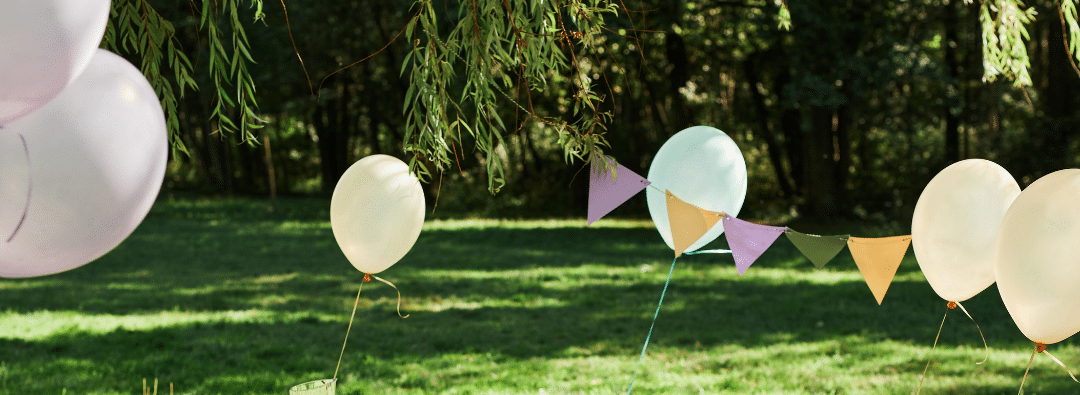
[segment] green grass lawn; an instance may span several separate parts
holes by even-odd
[[[271,213],[264,202],[239,200],[160,201],[136,233],[110,254],[77,270],[36,279],[0,279],[0,394],[138,394],[144,378],[174,384],[178,394],[285,394],[292,385],[333,375],[361,274],[351,267],[336,245],[328,222],[329,200],[283,200],[280,212]],[[396,292],[377,281],[365,285],[339,376],[339,394],[625,394],[673,256],[649,221],[601,221],[589,228],[581,221],[516,221],[462,220],[429,222],[409,255],[379,276],[394,282],[404,294],[403,320],[395,314]],[[925,282],[910,250],[881,306],[877,305],[846,250],[824,270],[815,270],[783,236],[745,275],[739,276],[729,255],[699,255],[680,258],[634,389],[634,394],[914,394],[946,305]],[[994,286],[964,304],[980,324],[990,345],[989,362],[978,366],[984,351],[975,326],[957,310],[948,317],[923,394],[1005,394],[1017,391],[1032,346],[1011,321]],[[1027,394],[1078,393],[1080,389],[1056,364],[1039,355],[1024,386]],[[1077,343],[1070,339],[1050,349],[1070,367],[1080,368]],[[861,224],[857,229],[836,229],[859,236],[895,235],[884,228]]]

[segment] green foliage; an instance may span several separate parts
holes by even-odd
[[[177,99],[172,80],[176,83],[181,99],[187,89],[197,89],[197,83],[191,78],[192,66],[186,54],[179,48],[173,24],[164,18],[144,0],[114,0],[112,4],[111,14],[101,46],[115,53],[133,53],[141,56],[140,70],[145,75],[161,101],[171,141],[176,149],[188,153],[179,134],[179,123],[177,113]],[[167,66],[173,70],[173,80],[162,74],[162,57],[167,57]]]
[[[409,73],[409,89],[405,99],[406,127],[404,140],[405,152],[412,154],[409,165],[420,177],[429,178],[432,173],[424,161],[430,161],[440,173],[451,165],[450,153],[463,145],[463,134],[475,139],[475,147],[484,157],[489,192],[496,193],[505,183],[504,163],[495,150],[504,143],[503,136],[510,132],[498,112],[504,99],[532,117],[557,131],[566,161],[598,157],[607,143],[602,134],[611,115],[599,109],[597,104],[605,99],[593,90],[592,79],[581,71],[587,62],[584,57],[597,53],[606,15],[616,15],[617,5],[596,0],[528,1],[479,0],[436,2],[432,0],[419,0],[414,5],[416,14],[406,27],[406,39],[414,46],[403,61],[401,74]],[[541,116],[532,109],[531,96],[524,106],[518,90],[524,89],[527,97],[534,91],[563,88],[564,84],[572,94],[570,120]]]
[[[179,43],[173,23],[165,19],[145,0],[113,0],[111,13],[101,47],[119,54],[131,54],[140,56],[140,68],[161,100],[173,148],[188,154],[180,134],[180,125],[177,112],[177,95],[173,83],[179,88],[179,95],[182,99],[187,88],[197,90],[198,86],[192,76],[194,72],[191,61]],[[254,63],[249,51],[250,46],[237,7],[244,0],[227,0],[223,2],[202,0],[200,28],[206,32],[210,51],[208,67],[216,92],[212,117],[217,121],[219,130],[229,133],[241,132],[245,140],[254,143],[255,139],[250,130],[261,128],[264,121],[254,114],[258,107],[255,96],[255,86],[248,69],[248,63]],[[223,33],[219,24],[219,18],[227,19],[231,45],[228,50],[223,43]],[[250,6],[255,8],[255,21],[264,17],[262,0],[250,0]],[[232,111],[238,107],[240,119],[234,123]],[[172,81],[163,70],[167,68],[172,70]],[[235,85],[235,96],[227,90],[230,85]],[[195,4],[191,2],[192,12],[196,12]]]
[[[1078,23],[1077,5],[1075,0],[1060,0],[1059,9],[1059,17],[1063,20],[1064,26],[1069,35],[1068,44],[1068,50],[1074,59],[1080,60],[1080,23]]]
[[[779,0],[780,10],[778,14],[778,27],[784,30],[791,30],[791,15],[786,0]]]
[[[241,133],[245,141],[253,143],[256,139],[250,130],[261,128],[264,121],[253,112],[259,108],[255,98],[255,85],[248,70],[248,63],[254,63],[249,50],[250,46],[236,6],[244,0],[230,0],[219,4],[213,0],[203,0],[200,29],[206,29],[210,55],[208,65],[210,74],[216,89],[213,110],[211,116],[217,121],[219,130],[229,133]],[[226,19],[231,33],[231,52],[227,51],[223,42],[219,18]],[[250,0],[252,8],[257,6],[254,18],[257,21],[264,18],[262,0]],[[226,88],[230,84],[235,86],[235,98]],[[233,121],[232,109],[238,111],[239,118],[237,122]]]
[[[1028,69],[1030,63],[1025,41],[1030,39],[1026,27],[1034,20],[1036,13],[1033,7],[1024,9],[1023,0],[984,0],[981,5],[980,17],[983,27],[984,53],[984,81],[993,81],[999,76],[1012,80],[1016,86],[1030,86],[1032,82]]]

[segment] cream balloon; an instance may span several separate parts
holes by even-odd
[[[725,133],[715,128],[704,126],[695,126],[680,131],[663,144],[652,161],[647,178],[655,188],[648,188],[646,194],[649,211],[655,226],[669,248],[674,249],[668,217],[665,189],[684,201],[703,209],[737,216],[743,205],[747,188],[747,173],[744,158],[736,143]],[[721,235],[724,231],[722,221],[718,221],[713,227],[684,251],[695,251]]]
[[[0,199],[0,237],[0,277],[32,277],[57,273],[81,266],[107,253],[127,237],[143,219],[154,202],[163,180],[168,152],[166,121],[157,95],[138,69],[119,56],[104,50],[98,50],[84,72],[47,105],[20,119],[5,126],[0,151]]]
[[[1035,181],[1019,194],[1003,218],[997,238],[995,252],[996,256],[995,273],[1001,297],[1010,315],[1023,334],[1033,341],[1045,344],[1052,344],[1068,338],[1080,329],[1080,241],[1080,173],[1080,169],[1066,169],[1049,174]]]
[[[945,300],[959,302],[969,299],[994,283],[994,247],[1002,218],[1020,191],[1018,184],[1005,169],[993,162],[982,159],[969,159],[954,163],[937,174],[925,187],[915,207],[911,228],[911,243],[921,269],[934,291]]]
[[[330,211],[332,231],[338,244],[349,261],[355,268],[364,273],[378,273],[395,264],[412,248],[420,233],[424,221],[425,200],[419,180],[409,172],[408,165],[396,158],[385,155],[371,155],[356,162],[342,175],[333,192]]]
[[[0,7],[0,127],[39,108],[53,98],[83,71],[101,42],[110,12],[110,0],[5,0]]]

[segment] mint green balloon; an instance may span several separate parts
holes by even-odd
[[[671,137],[658,151],[651,164],[647,178],[655,188],[648,188],[646,194],[650,214],[658,231],[669,248],[674,249],[668,218],[667,205],[664,190],[669,191],[681,200],[703,209],[737,216],[744,202],[747,188],[747,173],[744,158],[736,143],[726,134],[718,129],[706,126],[695,126],[683,130]],[[722,221],[718,221],[713,227],[689,247],[684,252],[695,251],[720,236],[724,231]]]

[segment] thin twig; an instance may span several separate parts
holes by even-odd
[[[383,51],[396,41],[397,38],[401,36],[412,22],[419,16],[420,12],[419,10],[409,21],[398,34],[380,49],[377,51],[360,60],[348,65],[329,74],[322,79],[319,85],[320,91],[318,96],[321,98],[321,90],[322,86],[328,78],[338,73],[365,61],[370,58],[382,52]]]
[[[280,0],[285,14],[285,18],[287,26],[287,30],[293,47],[297,57],[300,62],[305,75],[306,80],[309,87],[309,90],[313,96],[315,91],[313,90],[311,80],[305,65],[297,48],[292,32],[288,14],[284,0]]]
[[[1059,3],[1057,8],[1062,28],[1062,35],[1063,43],[1068,54],[1067,58],[1069,59],[1070,64],[1079,77],[1080,75],[1080,69],[1073,58],[1074,54],[1069,50],[1069,44],[1067,34],[1068,29],[1067,28],[1066,23],[1060,3]]]

